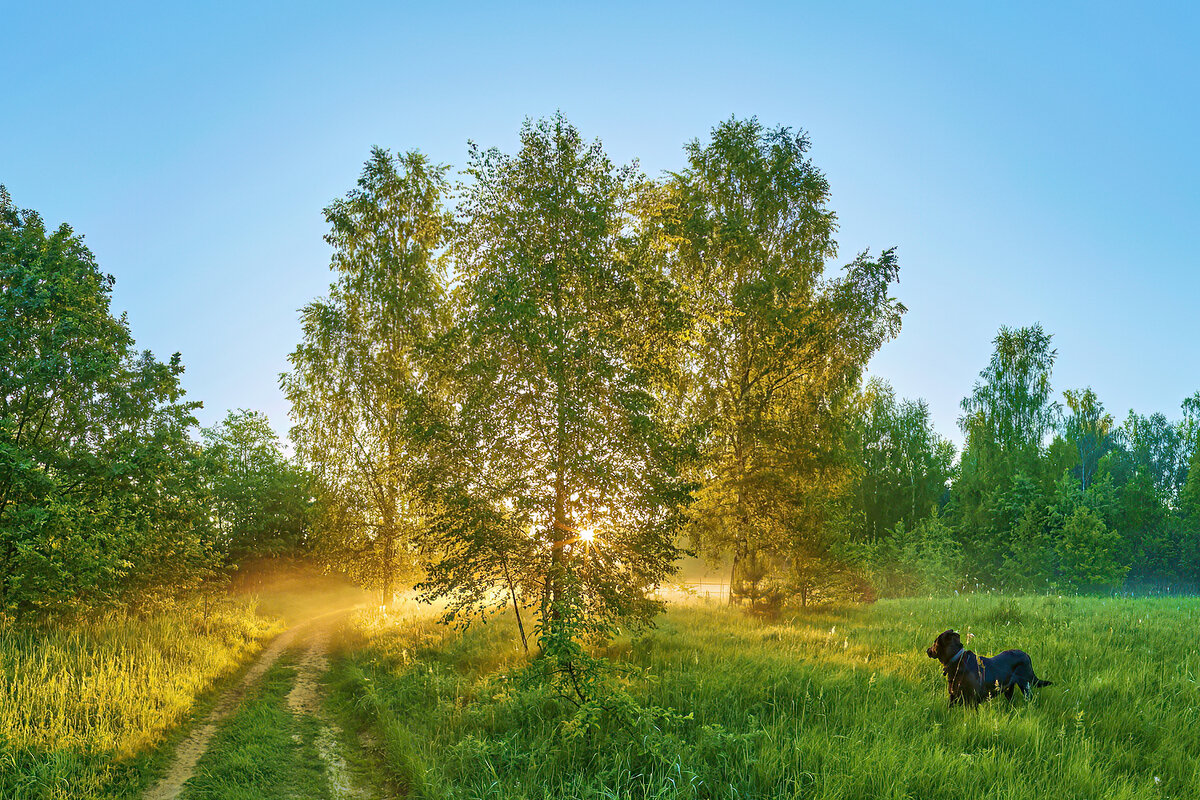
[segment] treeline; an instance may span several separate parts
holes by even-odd
[[[1200,584],[1200,392],[1183,402],[1179,419],[1130,412],[1120,424],[1090,388],[1064,391],[1059,403],[1050,385],[1056,355],[1049,333],[1037,326],[999,330],[993,356],[970,395],[962,400],[959,422],[966,444],[956,464],[949,444],[935,435],[923,403],[897,403],[885,385],[874,383],[864,393],[865,409],[853,447],[859,467],[853,516],[844,553],[864,564],[874,583],[889,592],[997,589],[1007,591],[1089,591],[1118,589],[1195,592]]]
[[[125,316],[115,317],[109,308],[113,278],[100,271],[91,252],[66,224],[49,232],[36,212],[19,209],[0,186],[0,616],[33,617],[116,606],[148,607],[193,591],[203,583],[227,574],[230,564],[251,555],[302,550],[311,491],[306,476],[284,457],[277,438],[260,414],[239,411],[215,428],[199,431],[194,414],[200,403],[185,400],[179,381],[183,368],[178,353],[165,363],[136,348]]]
[[[1090,591],[1124,587],[1195,586],[1200,574],[1200,394],[1184,403],[1180,420],[1131,414],[1119,425],[1089,389],[1053,394],[1051,337],[1038,326],[999,332],[993,357],[962,406],[963,453],[936,434],[925,402],[899,400],[883,381],[862,381],[870,357],[899,332],[904,307],[891,295],[900,269],[894,252],[861,253],[839,268],[828,182],[810,160],[804,134],[733,118],[684,147],[683,168],[655,179],[612,161],[560,116],[525,123],[516,153],[472,147],[458,176],[420,154],[373,150],[356,187],[325,210],[335,279],[327,295],[302,309],[303,335],[281,384],[292,405],[293,460],[261,414],[243,410],[202,431],[181,389],[179,355],[164,363],[136,349],[126,321],[108,308],[112,282],[69,226],[52,231],[0,191],[0,613],[27,616],[121,604],[150,605],[223,579],[234,566],[262,557],[309,556],[389,595],[405,579],[461,617],[508,605],[548,651],[577,659],[576,642],[650,619],[660,607],[653,594],[688,549],[729,569],[735,595],[765,609],[795,600],[963,590]]]

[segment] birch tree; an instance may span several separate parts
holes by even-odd
[[[588,142],[561,116],[524,124],[516,155],[472,147],[459,212],[460,227],[454,255],[461,283],[456,301],[459,317],[455,346],[461,355],[457,376],[458,432],[467,461],[460,489],[508,532],[495,540],[512,542],[511,531],[521,533],[529,545],[520,547],[522,584],[537,607],[543,643],[560,621],[569,635],[603,637],[617,621],[644,622],[661,606],[649,594],[672,569],[678,504],[684,497],[663,413],[664,395],[657,390],[671,336],[661,330],[662,278],[653,261],[639,258],[632,206],[640,177],[634,167],[614,167],[598,142]],[[433,591],[449,592],[471,576],[445,573]],[[449,525],[447,540],[462,542]]]
[[[701,485],[689,514],[698,545],[709,558],[732,560],[731,583],[737,584],[738,563],[778,560],[794,571],[811,564],[832,526],[833,499],[846,492],[849,470],[839,451],[847,411],[867,361],[883,343],[898,333],[903,307],[888,295],[899,269],[893,250],[874,258],[863,252],[838,275],[826,274],[826,262],[836,256],[835,216],[828,207],[829,183],[808,157],[808,137],[784,127],[768,129],[756,120],[731,119],[716,126],[708,142],[687,145],[688,167],[671,178],[663,231],[671,245],[671,269],[682,286],[693,324],[687,361],[694,388],[694,417],[705,434]]]
[[[331,230],[325,239],[334,249],[331,267],[337,276],[326,298],[312,302],[302,310],[303,341],[290,356],[292,370],[280,379],[292,406],[292,438],[302,462],[311,470],[322,490],[313,530],[317,548],[342,570],[391,597],[399,576],[416,567],[417,538],[424,520],[419,472],[428,450],[424,446],[439,411],[437,343],[446,326],[445,280],[440,252],[447,239],[450,218],[442,203],[447,187],[445,167],[434,165],[417,151],[395,156],[380,148],[373,149],[355,189],[324,210]]]

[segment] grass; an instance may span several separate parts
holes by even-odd
[[[223,726],[198,764],[196,773],[182,793],[182,800],[285,800],[301,797],[311,800],[328,800],[330,792],[318,746],[322,732],[319,724],[313,717],[293,715],[286,707],[286,699],[295,678],[295,652],[290,652],[281,657],[265,675],[255,696],[247,699],[236,714]]]
[[[0,628],[0,796],[7,799],[42,798],[135,797],[156,761],[158,745],[168,741],[202,694],[260,648],[262,640],[279,628],[255,612],[253,603],[230,601],[217,605],[206,618],[198,607],[181,607],[147,619],[117,614],[46,629]]]
[[[508,677],[524,663],[515,632],[503,619],[461,634],[435,626],[427,614],[360,614],[335,666],[340,702],[375,733],[390,780],[401,791],[420,798],[851,798],[1184,798],[1200,796],[1200,644],[1200,602],[1194,599],[966,598],[885,601],[858,608],[825,608],[764,623],[720,606],[675,607],[645,637],[619,640],[607,649],[611,658],[641,670],[628,686],[641,701],[692,716],[638,740],[613,725],[576,738],[565,736],[563,704],[542,692],[517,690]],[[947,707],[945,679],[923,650],[941,629],[960,629],[970,648],[985,655],[1016,646],[1031,653],[1036,673],[1056,685],[1038,691],[1033,700],[995,700],[975,711]]]

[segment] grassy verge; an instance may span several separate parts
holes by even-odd
[[[219,603],[206,618],[198,608],[183,607],[145,619],[115,614],[65,627],[39,630],[0,628],[0,797],[22,800],[32,798],[133,797],[140,791],[146,773],[160,761],[157,749],[188,716],[200,695],[247,660],[278,627],[255,612],[252,602]]]
[[[818,610],[769,624],[720,607],[676,607],[646,637],[615,642],[608,654],[645,672],[629,686],[642,701],[693,715],[654,737],[635,741],[616,728],[573,739],[559,726],[567,711],[552,696],[516,689],[507,677],[522,661],[514,633],[503,621],[458,634],[435,627],[427,617],[361,615],[336,666],[340,702],[375,732],[391,779],[410,796],[429,798],[924,798],[1147,798],[1200,796],[1200,738],[1194,735],[1200,712],[1200,646],[1196,642],[1200,600],[963,597],[951,599],[887,601],[863,608]],[[1029,702],[996,700],[976,712],[947,708],[944,677],[923,651],[937,633],[951,626],[971,636],[968,647],[986,655],[1014,646],[1030,651],[1039,676],[1056,682]]]

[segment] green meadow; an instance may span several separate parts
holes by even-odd
[[[632,729],[604,715],[593,726],[571,727],[572,704],[519,678],[527,662],[512,620],[504,615],[460,631],[437,623],[435,610],[409,603],[388,612],[359,610],[335,633],[329,671],[320,679],[326,715],[342,726],[341,748],[364,797],[465,798],[947,798],[1188,798],[1200,796],[1200,688],[1200,600],[971,596],[882,601],[870,605],[821,607],[767,621],[717,603],[676,604],[641,636],[620,635],[601,651],[622,670],[626,689],[640,705],[676,711],[670,719]],[[108,617],[46,635],[6,628],[0,635],[0,798],[138,798],[164,768],[173,748],[224,685],[279,626],[245,604],[224,606],[207,621],[179,610],[152,618]],[[283,699],[295,681],[296,645],[251,688],[236,714],[224,721],[183,798],[336,797],[313,754],[322,744],[313,720],[290,713]],[[1027,701],[996,699],[974,711],[948,707],[940,665],[923,653],[934,635],[955,626],[982,655],[1017,646],[1031,654],[1037,675],[1055,683]],[[300,615],[304,600],[295,592],[259,606]]]
[[[638,739],[616,725],[574,735],[561,724],[570,706],[543,692],[518,690],[511,678],[524,660],[512,625],[503,618],[459,633],[436,625],[422,611],[391,618],[375,613],[361,616],[345,636],[345,652],[334,668],[338,699],[379,744],[381,764],[398,795],[427,798],[751,798],[1184,798],[1200,796],[1200,736],[1195,735],[1200,698],[1199,601],[1192,599],[1109,599],[967,596],[957,598],[888,600],[864,607],[826,608],[764,622],[719,605],[674,606],[647,635],[619,638],[606,651],[611,658],[640,670],[628,680],[633,694],[646,705],[673,708],[684,717],[661,726],[660,734]],[[997,699],[974,711],[948,707],[941,667],[923,652],[938,631],[959,628],[971,649],[986,655],[1015,646],[1031,653],[1036,673],[1056,685],[1038,690],[1031,701]]]

